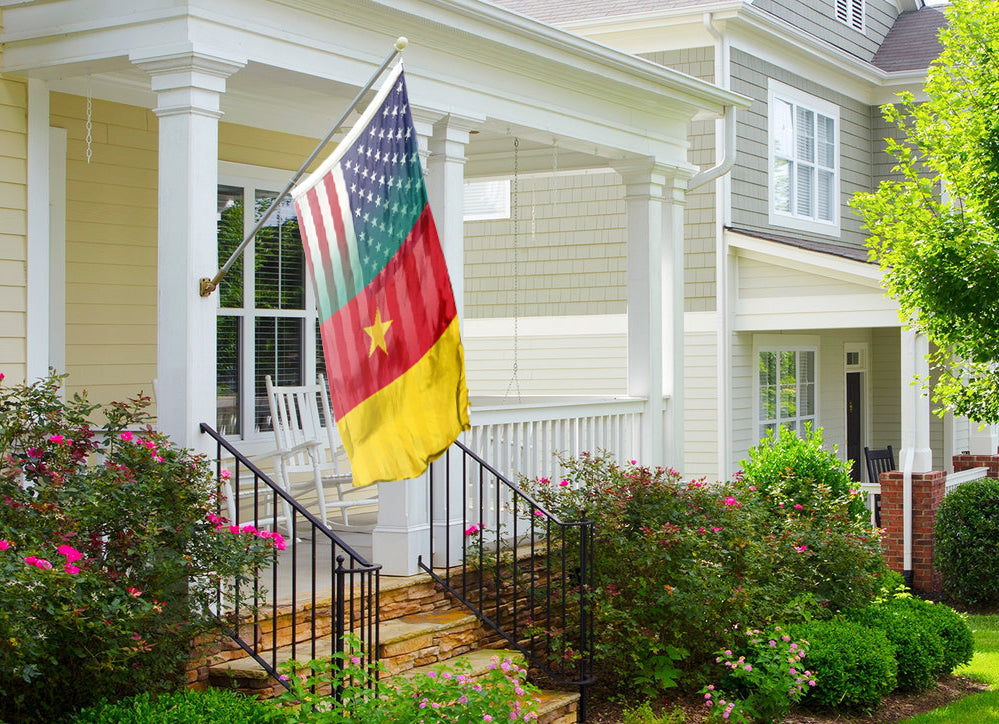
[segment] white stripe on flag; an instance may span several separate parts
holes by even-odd
[[[351,297],[354,290],[347,288],[347,284],[343,274],[342,261],[339,246],[340,242],[333,222],[334,218],[330,200],[327,194],[325,183],[320,182],[314,188],[317,202],[324,225],[326,241],[329,246],[328,253],[330,257],[333,270],[335,287],[329,291],[335,291],[337,300],[338,308],[344,306]],[[353,236],[353,227],[344,226],[347,236]],[[340,195],[338,201],[343,205],[347,200]],[[337,213],[341,212],[337,208]]]
[[[349,202],[350,196],[347,189],[341,166],[337,164],[333,170],[333,181],[339,198],[343,200],[340,210],[344,228],[347,234],[348,251],[355,289],[351,291],[351,298],[362,290],[365,285],[359,255],[359,251]]]
[[[318,243],[318,235],[315,228],[313,211],[308,194],[302,196],[296,201],[301,210],[298,215],[300,222],[304,227],[302,237],[309,246],[309,254],[312,261],[314,276],[314,287],[316,291],[316,299],[321,322],[328,318],[334,312],[329,296],[329,284],[330,280],[326,279],[325,272]]]

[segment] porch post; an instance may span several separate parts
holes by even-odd
[[[930,400],[921,383],[928,378],[928,341],[923,335],[911,330],[903,329],[901,333],[901,445],[899,465],[903,475],[902,499],[903,515],[903,574],[910,585],[912,578],[912,536],[913,514],[912,474],[923,473],[932,471],[932,452],[930,446]]]
[[[157,303],[157,426],[179,445],[197,449],[204,444],[198,427],[201,422],[216,423],[216,319],[217,295],[200,297],[199,278],[210,275],[218,264],[216,220],[218,151],[218,123],[221,99],[227,77],[245,65],[245,61],[185,49],[180,51],[134,55],[129,59],[152,76],[151,87],[157,95],[157,107],[153,110],[159,121]]]
[[[428,194],[449,272],[460,327],[464,328],[464,170],[467,159],[466,148],[470,139],[470,134],[484,119],[449,114],[434,122],[429,140],[428,179]],[[434,541],[434,566],[461,563],[463,552],[463,537],[461,527],[463,520],[464,481],[459,456],[456,463],[448,466],[445,458],[435,462],[437,479],[447,479],[447,486],[438,485],[434,492],[432,530]]]
[[[683,383],[683,215],[685,171],[646,159],[616,166],[625,186],[628,255],[627,270],[628,320],[628,394],[647,399],[641,440],[642,464],[651,466],[670,465],[681,469],[683,449]]]

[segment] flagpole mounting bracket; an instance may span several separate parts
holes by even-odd
[[[217,282],[207,277],[200,278],[199,284],[201,297],[209,297],[214,292],[217,287]]]

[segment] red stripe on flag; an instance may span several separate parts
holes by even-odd
[[[320,260],[324,274],[327,289],[323,290],[317,289],[317,294],[327,294],[333,300],[337,300],[336,287],[336,282],[333,272],[332,260],[330,256],[329,241],[326,231],[325,220],[314,186],[304,197],[313,220],[316,236],[315,242],[320,251]],[[336,217],[338,211],[334,208],[331,214]]]
[[[349,297],[355,287],[351,265],[350,256],[346,234],[340,207],[340,202],[333,176],[333,170],[324,177],[323,181],[330,204],[332,217],[346,292]],[[350,205],[346,204],[347,213],[350,214]]]
[[[361,402],[403,374],[425,355],[456,316],[455,306],[443,254],[428,205],[395,256],[369,285],[343,308],[323,323],[324,345],[328,336],[332,338],[336,367],[327,364],[335,416],[339,419]],[[372,338],[364,329],[375,324],[376,311],[380,312],[382,323],[391,322],[385,333],[387,353],[376,346],[372,352]]]

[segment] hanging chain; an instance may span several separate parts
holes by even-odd
[[[90,164],[92,156],[92,102],[91,79],[88,75],[87,84],[86,107],[86,163]]]
[[[519,359],[519,236],[520,232],[519,215],[519,138],[514,137],[514,173],[512,181],[512,210],[513,232],[513,362],[511,378],[504,396],[504,401],[510,395],[511,389],[516,388],[517,401],[521,403],[521,394],[518,375]]]

